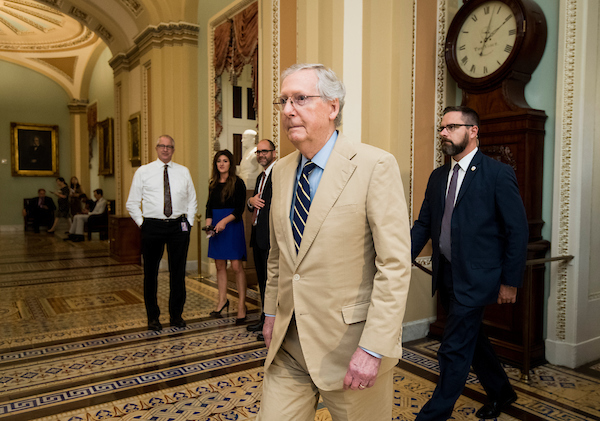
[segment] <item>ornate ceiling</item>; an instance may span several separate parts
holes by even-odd
[[[56,51],[77,48],[95,41],[94,33],[74,19],[46,5],[29,0],[0,0],[0,51],[9,51],[13,52],[24,51]]]
[[[60,84],[72,98],[78,98],[81,94],[80,88],[86,65],[96,49],[105,46],[96,34],[77,20],[46,4],[31,0],[0,0],[0,60],[6,60],[23,66],[43,74]]]

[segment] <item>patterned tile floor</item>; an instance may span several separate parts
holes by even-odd
[[[235,326],[235,313],[217,320],[207,317],[216,300],[215,283],[210,279],[187,278],[188,297],[184,314],[189,323],[183,330],[168,326],[168,315],[160,318],[165,328],[159,332],[147,331],[142,292],[142,271],[139,266],[120,264],[109,257],[108,243],[101,241],[70,243],[44,234],[0,232],[0,315],[4,322],[0,327],[0,420],[94,421],[99,420],[200,420],[205,421],[254,420],[259,409],[263,374],[262,367],[266,352],[264,344],[242,326]],[[600,361],[575,371],[546,364],[533,370],[530,383],[521,382],[518,369],[505,367],[520,398],[499,420],[600,420]],[[412,420],[433,391],[438,373],[436,354],[438,342],[425,339],[405,345],[404,358],[395,369],[393,420]],[[473,420],[485,397],[476,377],[472,374],[454,412],[454,420]],[[168,275],[161,272],[159,290],[161,308],[167,308]],[[249,291],[249,323],[258,317],[257,292]],[[332,419],[321,403],[315,420],[326,421]],[[236,292],[232,289],[229,296],[235,309]]]

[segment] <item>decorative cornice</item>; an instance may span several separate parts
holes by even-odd
[[[68,14],[78,20],[86,24],[89,24],[91,17],[85,12],[80,9],[79,9],[74,6],[73,6],[69,9]]]
[[[120,0],[123,5],[128,9],[129,9],[134,16],[137,17],[141,14],[144,10],[141,4],[141,3],[136,0]]]
[[[68,107],[70,114],[87,114],[87,108],[89,104],[89,100],[85,99],[73,99],[68,103]]]
[[[63,4],[63,0],[38,0],[38,2],[43,3],[45,3],[53,6],[58,9],[60,9],[61,8]]]
[[[198,35],[200,29],[198,25],[184,22],[170,23],[162,23],[157,26],[153,25],[149,26],[134,39],[134,46],[126,53],[119,53],[108,62],[113,69],[115,75],[125,70],[129,70],[132,66],[136,66],[142,54],[153,48],[161,48],[167,45],[173,46],[186,44],[197,46],[198,40]]]
[[[53,43],[44,44],[36,43],[20,43],[0,44],[0,51],[33,51],[38,52],[43,47],[43,51],[54,51],[66,49],[71,49],[82,45],[91,41],[94,37],[94,33],[86,27],[84,27],[81,33],[77,37],[64,41]]]
[[[564,27],[565,31],[564,46],[564,56],[562,68],[563,77],[562,100],[562,114],[560,154],[560,181],[559,192],[560,210],[558,226],[558,243],[557,247],[558,255],[570,255],[569,233],[571,210],[572,149],[573,123],[576,63],[575,57],[577,40],[576,22],[577,18],[577,0],[566,0]],[[562,341],[566,340],[566,324],[568,273],[567,264],[561,263],[557,270],[556,303],[556,323],[555,334],[557,339]]]

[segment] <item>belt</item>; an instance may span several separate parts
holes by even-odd
[[[143,218],[147,220],[166,222],[180,221],[188,218],[186,214],[182,214],[182,215],[176,218]]]

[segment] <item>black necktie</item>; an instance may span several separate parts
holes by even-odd
[[[170,188],[168,172],[168,165],[165,165],[164,170],[164,213],[166,217],[170,217],[172,214],[172,206]]]
[[[451,222],[455,199],[456,193],[458,175],[459,165],[455,164],[453,172],[448,190],[443,217],[441,231],[439,240],[440,250],[445,257],[451,262]]]

